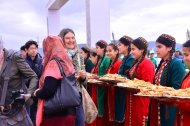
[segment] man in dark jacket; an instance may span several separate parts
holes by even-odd
[[[42,68],[42,58],[38,52],[38,45],[36,41],[30,40],[29,41],[25,43],[25,48],[27,53],[26,60],[26,61],[34,72],[37,74],[38,78],[42,77],[41,76]],[[37,107],[37,99],[34,99],[34,103],[31,105],[29,113],[30,113],[30,116],[34,124],[35,124]],[[28,83],[26,83],[27,85],[28,87]]]
[[[27,54],[26,59],[26,61],[38,76],[38,78],[40,78],[42,70],[42,58],[40,54],[38,52],[38,45],[36,41],[30,40],[27,42],[26,42],[25,46]]]
[[[22,76],[25,76],[26,78],[30,78],[29,84],[28,85],[27,92],[28,94],[32,94],[35,90],[37,86],[38,79],[36,74],[25,61],[20,54],[15,52],[11,50],[7,50],[3,48],[3,44],[1,40],[0,41],[0,97],[1,101],[3,101],[1,105],[0,114],[0,126],[3,126],[12,125],[12,123],[19,123],[19,126],[32,126],[29,124],[29,120],[28,122],[22,122],[20,119],[20,122],[14,122],[13,118],[18,119],[19,114],[23,113],[26,110],[24,109],[18,109],[19,111],[17,114],[12,117],[11,115],[11,117],[3,115],[3,110],[13,102],[12,95],[12,91],[17,91],[24,88],[22,87],[24,87],[22,83]],[[9,79],[8,82],[8,86],[3,85],[5,84],[7,79]],[[8,68],[9,70],[8,74],[9,74],[9,78],[5,77],[8,76],[6,75]],[[2,92],[5,92],[5,100],[2,100],[3,99],[2,97],[4,93]],[[21,117],[24,119],[29,118],[27,117],[25,118]],[[7,87],[7,91],[5,88],[3,87]],[[11,60],[11,64],[9,64],[10,62]]]

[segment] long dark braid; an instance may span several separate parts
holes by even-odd
[[[138,67],[138,66],[144,59],[146,55],[146,51],[144,51],[142,56],[140,60],[140,62],[137,58],[132,65],[126,72],[128,78],[132,79],[133,79],[136,75],[134,75],[136,73],[134,72],[135,73],[133,75],[134,77],[132,78],[130,76],[129,71],[132,70],[130,69],[134,67],[134,64],[135,66],[137,62],[137,65],[135,69],[136,70],[133,70],[136,71]]]
[[[101,58],[101,61],[99,65],[102,63],[104,56],[105,58],[105,52],[102,58],[99,56],[98,55],[99,59],[98,57],[98,63]]]
[[[129,70],[125,73],[127,73],[127,77],[131,79],[133,79],[135,76],[136,78],[136,71],[138,67],[139,64],[143,61],[146,56],[147,53],[148,43],[143,37],[140,37],[138,38],[134,40],[133,40],[132,44],[133,44],[139,49],[143,49],[144,51],[140,60],[136,59],[132,66],[129,68],[131,69],[127,69]],[[135,68],[134,72],[132,76],[134,76],[132,78],[130,77],[130,73],[128,72],[132,69],[131,68],[135,67],[133,66],[136,65],[137,64],[137,66]]]
[[[170,56],[169,60],[167,64],[164,68],[163,73],[164,71],[163,78],[164,76],[163,80],[164,80],[162,84],[163,86],[167,86],[170,87],[170,85],[168,83],[168,77],[169,67],[172,59],[173,53],[173,51],[170,51]]]
[[[131,44],[129,44],[128,47],[128,56],[130,54],[131,50]]]
[[[140,60],[140,61],[137,60],[136,63],[137,63],[137,66],[135,67],[135,70],[134,70],[135,72],[133,73],[133,77],[136,77],[135,73],[136,74],[136,70],[137,70],[139,64],[144,60],[145,56],[146,56],[147,50],[144,50],[143,54]],[[134,65],[136,65],[134,64]],[[138,63],[137,62],[138,62]]]
[[[97,66],[100,65],[102,61],[100,56],[98,55],[97,54],[98,58],[94,68],[95,68],[99,67]],[[105,55],[105,52],[103,56],[102,59]],[[99,64],[100,59],[101,61]]]
[[[97,67],[100,57],[98,55],[97,61],[94,68],[98,68]]]
[[[87,53],[87,56],[85,60],[87,61],[90,57],[90,53],[91,52]]]
[[[162,58],[156,70],[155,75],[156,75],[159,70],[161,66],[164,61]]]
[[[130,52],[128,52],[128,55],[123,57],[125,58],[122,59],[122,64],[125,64],[130,55]],[[128,77],[128,70],[130,69],[128,69],[124,71],[124,66],[122,70],[125,76],[126,74]],[[128,51],[129,51],[129,47],[130,48],[129,46]],[[131,49],[130,50],[131,52]]]
[[[161,66],[164,61],[162,58],[157,68],[155,73],[154,78],[153,84],[155,84],[155,77]]]

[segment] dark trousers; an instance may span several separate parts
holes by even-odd
[[[77,107],[76,108],[76,117],[75,126],[85,126],[84,112],[83,110],[82,101],[81,104]]]
[[[30,106],[26,106],[26,108],[27,112],[31,119],[34,125],[35,126],[36,126],[36,120],[37,106],[33,104]]]
[[[35,126],[36,126],[36,116],[37,110],[37,106],[33,104],[33,105],[30,106],[30,117],[34,125]]]

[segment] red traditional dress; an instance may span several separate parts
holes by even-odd
[[[88,91],[90,92],[88,92],[95,104],[97,107],[97,89],[95,85],[89,85],[89,90]],[[98,126],[97,123],[97,119],[90,124],[85,124],[85,126]],[[91,72],[91,73],[96,74],[98,74],[98,67],[94,67]],[[98,66],[98,65],[97,64],[97,66]]]
[[[92,126],[109,126],[108,109],[107,105],[103,103],[107,103],[107,98],[106,100],[107,95],[106,92],[107,92],[105,87],[100,86],[98,87],[94,85],[92,85],[92,90],[93,94],[91,95],[94,101],[98,108],[98,116],[96,120],[91,124],[89,125]],[[99,60],[98,64],[94,69],[93,73],[98,74],[100,76],[101,76],[105,75],[110,63],[110,59],[106,56],[105,56],[100,60]]]
[[[108,68],[107,73],[110,74],[117,74],[120,67],[122,61],[120,59],[116,59],[118,60],[112,65]]]
[[[112,121],[113,124],[114,118],[114,111],[115,113],[114,106],[115,106],[114,103],[115,102],[114,99],[115,95],[114,94],[115,90],[114,92],[114,86],[109,86],[108,89],[108,93],[107,91],[108,95],[107,93],[108,98],[107,96],[108,100],[108,105],[107,103],[108,107],[107,105],[109,117],[109,121]],[[120,67],[122,61],[120,59],[116,59],[118,60],[112,65],[111,64],[107,71],[108,74],[114,74],[118,73],[118,71]]]
[[[178,126],[189,126],[190,124],[190,103],[189,101],[185,101],[184,99],[184,101],[180,100],[178,104],[179,110],[179,112],[177,116],[176,123],[175,125]],[[182,83],[181,88],[182,89],[190,88],[190,74],[188,74],[188,76],[184,79]]]
[[[126,103],[126,107],[125,118],[126,116],[125,122],[125,126],[140,126],[145,125],[146,122],[148,117],[148,114],[150,99],[148,98],[134,96],[134,93],[132,92],[127,92]],[[137,64],[136,64],[131,68],[129,72],[130,74],[131,75],[135,73],[136,73],[135,77],[138,79],[143,80],[148,82],[153,83],[154,73],[154,66],[152,62],[149,59],[145,58],[137,67]]]

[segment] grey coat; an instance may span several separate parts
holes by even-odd
[[[13,62],[11,66],[7,66],[7,59],[10,58],[12,52],[5,49],[4,50],[4,62],[1,70],[0,71],[0,94],[2,94],[3,82],[4,82],[5,72],[7,68],[7,67],[11,67],[10,70],[10,79],[8,84],[8,88],[7,91],[5,104],[7,105],[11,103],[11,92],[14,90],[18,90],[22,88],[22,78],[23,76],[29,78],[30,78],[29,88],[27,89],[27,93],[31,93],[30,94],[34,92],[37,86],[38,79],[36,74],[35,73],[25,61],[18,53],[14,53],[13,57],[12,55]]]

